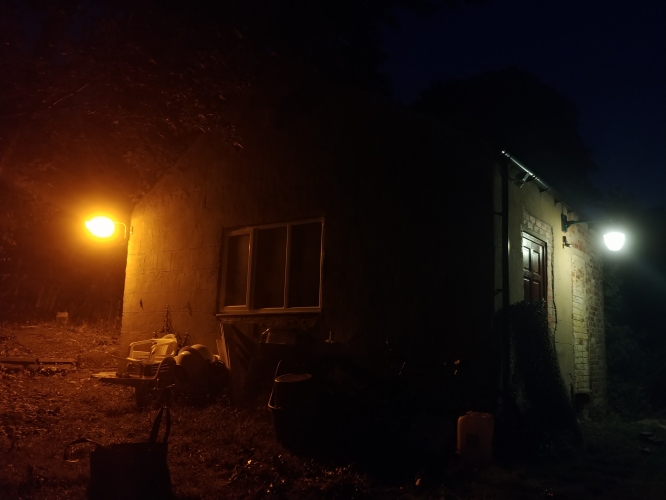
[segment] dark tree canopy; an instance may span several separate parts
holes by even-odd
[[[2,15],[0,74],[0,138],[0,180],[57,205],[66,189],[84,189],[125,198],[130,205],[192,144],[198,135],[213,129],[228,128],[230,141],[237,140],[226,112],[227,103],[253,84],[258,72],[268,64],[286,58],[317,69],[325,82],[351,84],[386,94],[387,84],[377,69],[382,60],[380,26],[392,21],[392,10],[399,5],[426,12],[438,3],[421,0],[353,2],[300,1],[274,2],[266,0],[213,2],[100,0],[83,1],[71,0],[40,1],[0,0]]]
[[[3,142],[2,157],[3,179],[56,203],[65,186],[104,192],[134,200],[148,188],[163,169],[173,164],[199,133],[227,125],[224,114],[225,102],[250,84],[253,65],[261,64],[261,55],[234,25],[218,23],[195,24],[195,17],[181,16],[175,6],[168,8],[146,2],[131,6],[129,2],[82,3],[64,1],[46,3],[34,11],[7,1],[3,6],[12,13],[4,19],[11,29],[4,30],[2,62],[2,117],[0,124]],[[41,21],[41,26],[25,27],[29,23]],[[56,194],[49,196],[49,183]]]
[[[596,170],[596,166],[590,158],[590,154],[578,132],[577,111],[574,104],[551,88],[541,83],[526,71],[516,68],[510,68],[491,72],[463,81],[437,82],[421,93],[421,97],[414,105],[415,109],[422,113],[450,124],[483,140],[498,151],[506,150],[567,196],[569,201],[577,207],[594,200],[597,195],[587,176]]]
[[[200,135],[212,129],[226,130],[228,142],[243,145],[227,112],[229,103],[252,87],[265,66],[286,61],[314,68],[325,83],[353,85],[378,94],[388,94],[387,83],[377,70],[382,58],[380,28],[391,21],[395,7],[407,7],[424,13],[439,6],[437,0],[308,1],[232,0],[216,2],[187,2],[183,0],[0,0],[0,258],[2,286],[0,300],[14,301],[25,291],[25,304],[54,286],[62,276],[93,276],[98,256],[80,257],[81,243],[67,232],[46,230],[50,227],[79,226],[86,212],[104,207],[126,221],[133,205]],[[53,307],[66,307],[70,300],[53,291]],[[65,271],[65,259],[51,249],[64,246],[72,264]],[[81,278],[81,295],[96,284]],[[115,285],[101,288],[122,290],[122,270]],[[24,291],[29,282],[40,290]],[[33,245],[38,233],[42,244]]]
[[[225,117],[225,103],[251,84],[253,70],[266,56],[249,41],[231,15],[228,22],[200,22],[194,12],[187,16],[179,3],[109,1],[105,2],[79,2],[72,0],[23,2],[6,0],[1,2],[2,16],[0,71],[0,186],[4,195],[0,199],[0,250],[2,282],[0,297],[3,317],[52,313],[53,308],[75,310],[80,316],[115,317],[122,294],[124,256],[118,241],[93,249],[79,237],[86,212],[103,209],[125,222],[133,205],[193,142],[200,133],[215,128],[228,128],[230,140],[234,140],[233,127]]]

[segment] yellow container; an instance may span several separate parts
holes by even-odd
[[[459,416],[457,430],[457,452],[461,457],[465,464],[476,466],[481,466],[491,464],[493,452],[492,444],[494,429],[494,420],[492,414],[471,411],[460,417]]]

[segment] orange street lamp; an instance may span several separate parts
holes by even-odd
[[[124,238],[127,238],[127,227],[124,223],[111,220],[110,218],[102,216],[97,216],[85,222],[85,226],[90,231],[93,236],[100,238],[110,238],[115,232],[116,225],[124,225]]]

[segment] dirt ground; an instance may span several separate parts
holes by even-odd
[[[283,499],[363,499],[386,498],[415,499],[628,499],[666,500],[666,447],[644,443],[638,433],[649,431],[666,438],[666,420],[584,422],[585,447],[525,463],[492,467],[482,470],[466,470],[451,457],[432,456],[417,451],[408,456],[388,442],[378,461],[330,461],[293,455],[275,441],[270,415],[266,408],[238,411],[224,397],[211,401],[183,401],[174,403],[168,460],[176,499],[252,498]],[[156,411],[135,408],[133,389],[104,385],[90,376],[94,373],[112,369],[119,339],[115,330],[84,325],[72,327],[54,324],[0,326],[0,357],[75,358],[75,365],[34,365],[19,369],[9,362],[0,367],[0,499],[83,499],[89,476],[89,448],[81,447],[75,449],[76,464],[62,460],[66,444],[82,436],[104,444],[129,441],[146,441]]]

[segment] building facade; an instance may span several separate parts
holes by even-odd
[[[498,341],[494,317],[503,302],[495,291],[502,288],[502,178],[498,154],[442,124],[346,91],[337,90],[299,96],[257,94],[236,109],[235,133],[213,132],[205,135],[136,207],[132,215],[125,284],[121,346],[172,330],[189,337],[189,342],[207,344],[215,353],[222,334],[232,331],[253,343],[267,326],[305,329],[321,340],[331,337],[344,343],[364,361],[379,368],[386,343],[409,362],[433,366],[451,359],[486,360],[478,352],[495,353]],[[574,217],[572,209],[537,182],[524,182],[526,172],[513,162],[509,174],[524,181],[508,183],[509,302],[545,299],[562,375],[574,398],[581,393],[601,408],[605,401],[605,368],[600,255],[593,235],[582,224],[561,232],[561,213]]]

